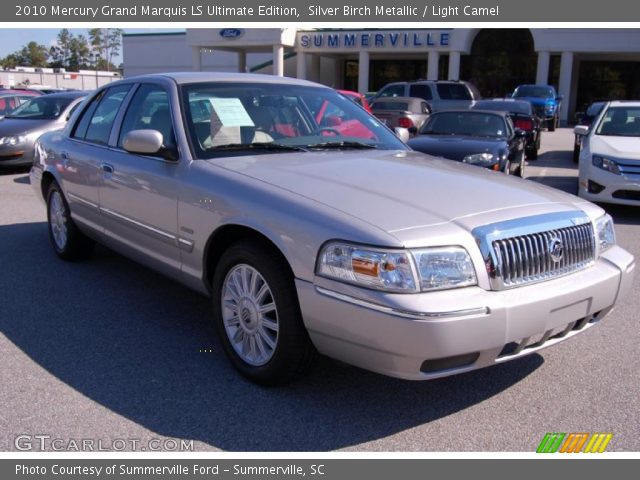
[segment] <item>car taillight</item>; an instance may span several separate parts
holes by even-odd
[[[533,129],[533,122],[529,119],[516,119],[514,122],[515,127],[526,131],[532,131]]]
[[[409,128],[414,127],[414,125],[413,121],[409,118],[405,117],[401,117],[398,122],[399,126],[400,127],[405,128]]]

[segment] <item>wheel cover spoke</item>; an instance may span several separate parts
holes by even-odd
[[[55,191],[51,194],[49,209],[49,217],[50,229],[56,246],[61,250],[65,248],[68,236],[67,217],[65,207],[61,196],[59,192]]]
[[[274,296],[264,277],[252,266],[245,264],[238,264],[228,272],[223,282],[221,296],[221,308],[224,328],[228,339],[236,354],[246,363],[253,366],[259,366],[264,365],[270,361],[275,353],[278,344],[279,332],[279,322],[278,311]]]

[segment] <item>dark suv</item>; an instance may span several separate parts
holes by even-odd
[[[372,100],[385,97],[414,97],[421,98],[427,101],[431,107],[432,111],[456,109],[468,109],[481,97],[476,87],[472,83],[461,81],[438,81],[421,80],[409,82],[399,82],[389,83],[376,93]]]

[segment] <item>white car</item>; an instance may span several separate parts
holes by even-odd
[[[592,201],[633,205],[640,205],[640,101],[613,101],[608,103],[590,127],[586,126],[576,126],[574,130],[576,135],[582,136],[582,146],[579,161],[579,196]]]

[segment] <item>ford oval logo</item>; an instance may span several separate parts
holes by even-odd
[[[240,37],[244,34],[244,30],[242,29],[230,28],[220,29],[219,34],[222,38],[229,39],[235,39]]]
[[[564,255],[564,246],[562,241],[559,237],[555,236],[550,239],[548,246],[550,256],[554,263],[557,263],[561,261]]]

